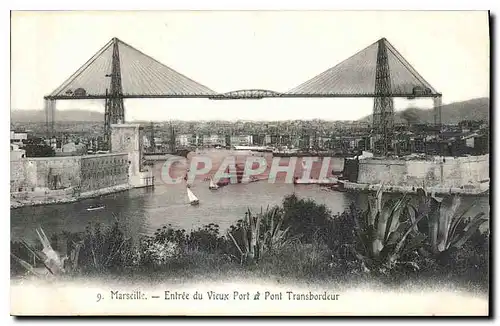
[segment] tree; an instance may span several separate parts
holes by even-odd
[[[26,153],[26,157],[51,157],[55,156],[55,152],[53,148],[47,145],[43,144],[27,144],[25,147]]]
[[[294,194],[285,197],[283,204],[284,214],[285,220],[283,225],[290,228],[290,234],[295,236],[297,235],[301,235],[300,239],[306,243],[311,243],[315,240],[326,240],[332,225],[332,218],[331,213],[325,205],[318,204],[312,200],[299,198]]]

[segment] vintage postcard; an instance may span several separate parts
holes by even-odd
[[[482,11],[12,11],[11,16],[10,223],[11,316],[93,315],[372,316],[489,316],[490,218],[490,57],[489,12]]]

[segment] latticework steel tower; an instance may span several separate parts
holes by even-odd
[[[107,149],[111,149],[110,136],[111,129],[110,128],[111,124],[124,123],[124,106],[121,76],[120,61],[120,57],[118,43],[118,38],[113,38],[113,49],[111,69],[112,68],[111,74],[105,75],[110,78],[110,92],[107,91],[107,95],[105,107],[105,124],[104,129],[105,135],[105,141]]]
[[[382,155],[386,155],[392,143],[394,123],[394,105],[393,98],[391,95],[391,82],[387,51],[385,39],[378,40],[378,48],[376,64],[375,89],[375,94],[373,112],[373,133],[381,142],[381,146],[379,149]]]

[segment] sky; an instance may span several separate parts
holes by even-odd
[[[113,37],[117,37],[175,70],[218,92],[255,88],[284,92],[330,68],[384,36],[406,59],[443,97],[443,104],[479,97],[489,97],[489,37],[488,14],[484,11],[467,12],[409,11],[381,12],[357,11],[272,11],[96,12],[59,12],[13,12],[11,23],[11,109],[43,109],[43,98],[62,83]],[[277,120],[300,119],[356,120],[372,113],[373,99],[306,99],[277,99],[216,101],[205,99],[143,99],[125,100],[126,120],[166,121],[171,119],[192,120]],[[57,101],[57,110],[84,109],[104,112],[104,100],[84,101]],[[432,99],[414,100],[399,99],[394,102],[396,111],[415,106],[428,108],[432,106]]]

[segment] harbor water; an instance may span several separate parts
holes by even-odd
[[[156,162],[153,167],[155,178],[155,187],[135,189],[71,203],[17,208],[11,210],[11,241],[21,240],[34,241],[36,237],[35,227],[42,227],[48,236],[65,231],[72,232],[83,232],[88,225],[110,225],[116,221],[123,225],[129,236],[150,235],[163,226],[168,225],[188,231],[212,223],[219,225],[221,233],[244,217],[245,212],[249,209],[256,212],[281,203],[285,196],[295,193],[300,198],[314,199],[318,204],[325,204],[332,213],[341,213],[353,203],[360,208],[366,205],[366,193],[337,192],[315,185],[296,185],[279,181],[272,183],[265,180],[243,184],[232,184],[216,190],[209,190],[209,181],[200,178],[191,185],[191,189],[198,198],[200,205],[191,206],[187,196],[185,183],[177,184],[166,184],[161,175],[164,171],[164,162]],[[470,214],[482,211],[489,214],[489,197],[464,197],[462,203],[463,208],[474,201],[475,205]],[[181,164],[174,167],[170,174],[179,176],[185,173],[186,166]],[[343,165],[334,160],[331,165],[339,167]],[[99,209],[89,210],[90,207],[103,207]],[[225,155],[220,155],[221,160]]]

